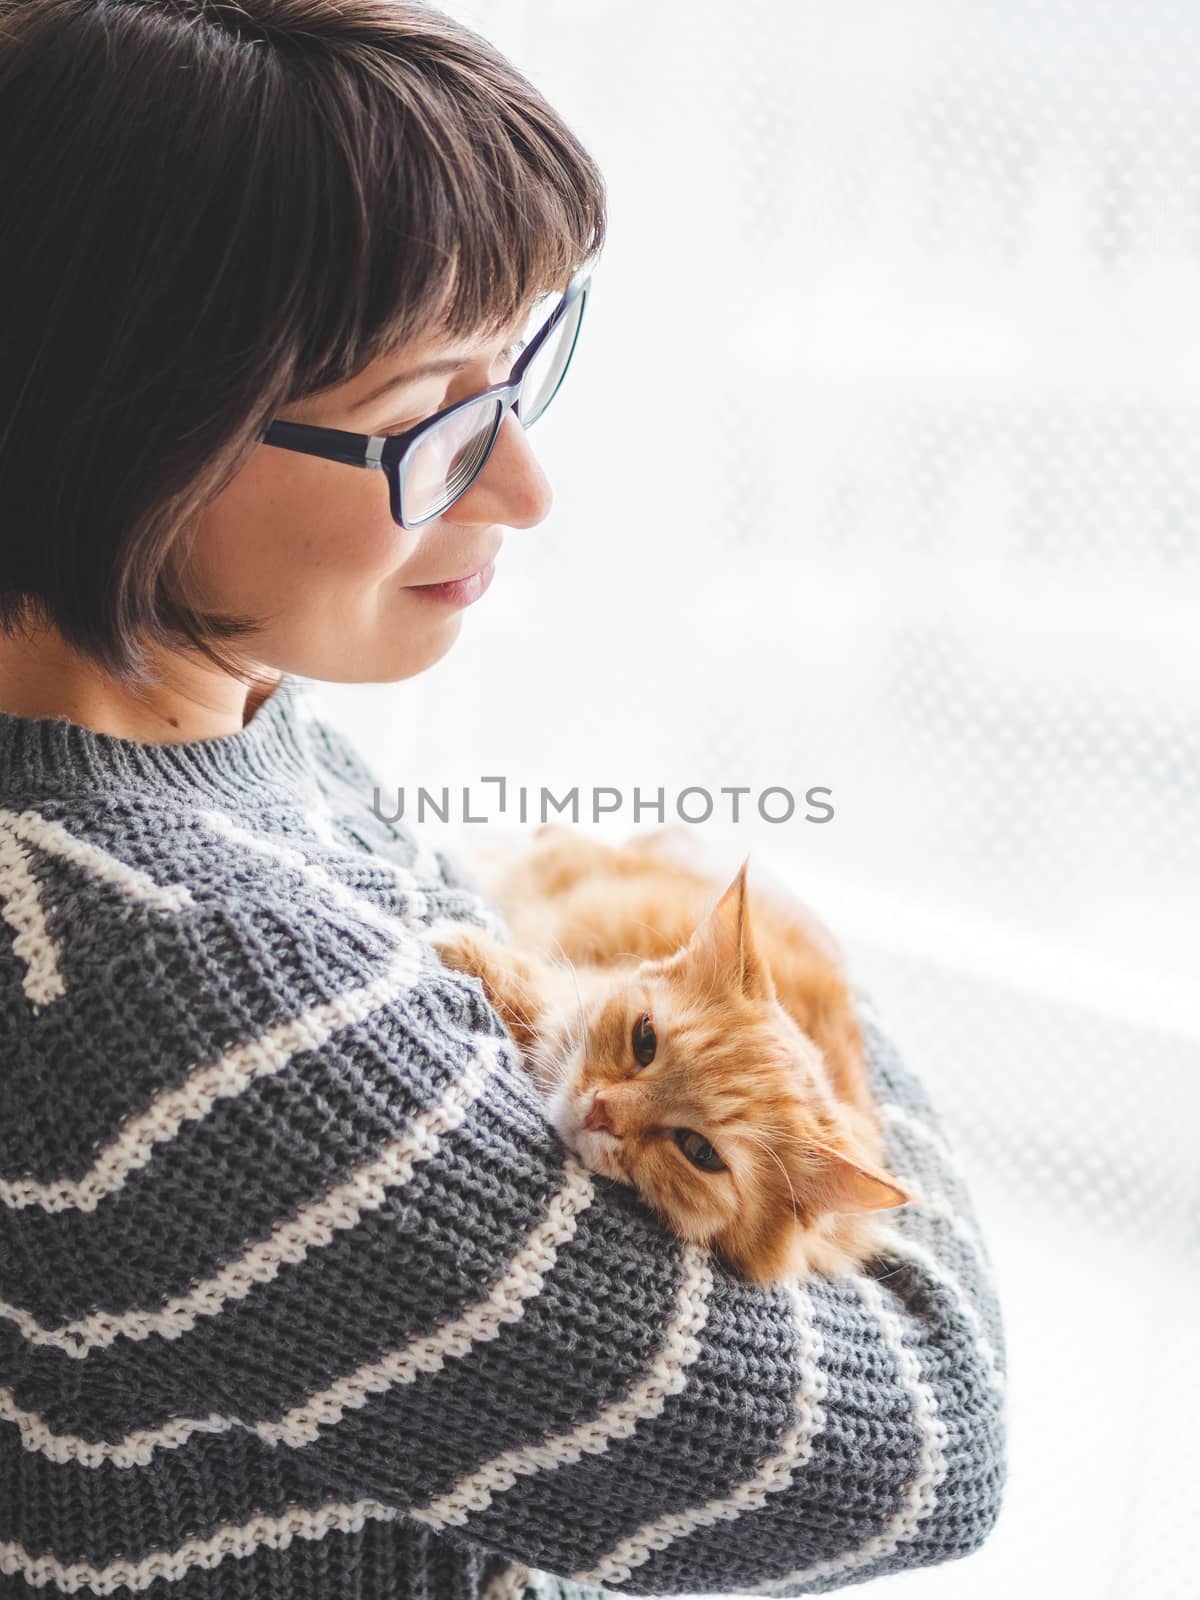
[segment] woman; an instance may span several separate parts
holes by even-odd
[[[0,1565],[8,1595],[72,1593],[312,1597],[731,1590],[800,1593],[968,1554],[996,1522],[1004,1479],[1003,1333],[969,1199],[951,1169],[927,1095],[866,1017],[875,1085],[888,1104],[894,1166],[941,1205],[904,1215],[885,1275],[768,1293],[664,1233],[630,1190],[594,1181],[559,1145],[479,984],[442,968],[424,936],[444,917],[500,924],[445,858],[373,814],[371,769],[305,706],[305,680],[400,681],[444,656],[490,576],[503,530],[541,522],[551,493],[525,436],[566,371],[606,221],[597,168],[544,99],[483,40],[425,6],[378,0],[0,0],[0,284],[4,287],[0,473],[0,990],[5,1044],[0,1082]]]

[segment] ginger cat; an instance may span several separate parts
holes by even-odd
[[[436,931],[432,941],[447,966],[475,975],[519,1046],[562,1140],[590,1170],[634,1187],[682,1238],[713,1248],[734,1268],[758,1283],[854,1271],[875,1252],[873,1212],[918,1200],[882,1167],[883,1147],[846,980],[836,958],[792,916],[746,889],[747,860],[714,906],[714,887],[704,876],[663,852],[659,835],[642,835],[616,848],[550,823],[501,871],[489,890],[509,925],[510,945],[467,923]]]

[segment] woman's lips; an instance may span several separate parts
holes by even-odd
[[[440,603],[461,607],[469,605],[481,597],[490,584],[494,575],[494,562],[490,559],[482,568],[464,577],[435,584],[409,586],[412,592]]]

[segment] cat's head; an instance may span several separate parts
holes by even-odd
[[[778,1003],[770,971],[754,945],[746,891],[746,863],[685,946],[668,958],[645,962],[590,999],[562,1037],[558,1066],[561,1077],[549,1109],[561,1137],[591,1169],[634,1186],[682,1238],[716,1248],[736,1268],[759,1282],[786,1276],[803,1255],[802,1234],[832,1214],[893,1208],[914,1198],[858,1145],[825,1073],[821,1051]]]

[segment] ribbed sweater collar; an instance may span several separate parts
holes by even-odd
[[[165,800],[234,800],[281,803],[301,802],[313,791],[313,765],[300,704],[308,681],[286,674],[244,727],[231,734],[200,740],[172,743],[143,742],[98,732],[63,717],[26,717],[0,711],[0,803],[43,795],[136,793]]]

